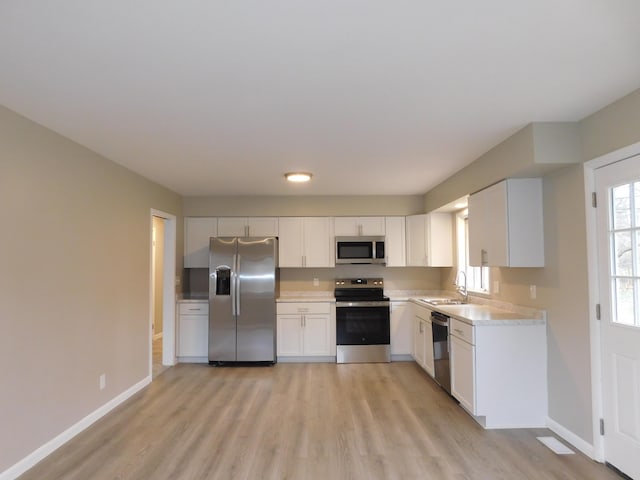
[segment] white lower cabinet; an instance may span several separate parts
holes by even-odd
[[[450,358],[451,380],[451,394],[459,401],[461,405],[471,413],[476,415],[475,386],[475,346],[453,335],[450,336]]]
[[[470,414],[485,428],[532,428],[545,426],[547,418],[546,345],[546,326],[543,322],[487,324],[472,325],[451,317],[450,324],[451,393]]]
[[[411,304],[413,316],[413,347],[412,354],[414,359],[430,376],[434,377],[434,354],[433,347],[432,324],[430,318],[431,311],[415,304]]]
[[[208,302],[204,301],[200,302],[190,302],[178,302],[178,324],[177,347],[177,356],[179,362],[191,362],[200,363],[208,361]]]
[[[390,329],[391,355],[396,357],[396,359],[405,359],[401,357],[409,358],[412,353],[413,331],[413,319],[411,314],[411,310],[408,306],[408,302],[404,301],[392,301],[390,305]]]
[[[326,357],[335,356],[335,316],[332,312],[332,304],[327,302],[283,303],[277,303],[277,357]]]

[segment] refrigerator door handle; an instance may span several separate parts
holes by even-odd
[[[232,268],[230,274],[231,275],[230,282],[231,309],[231,314],[234,318],[236,315],[236,282],[237,284],[236,278],[237,274],[235,254],[232,260]]]
[[[236,315],[240,317],[240,287],[241,283],[240,278],[240,267],[241,255],[237,253],[236,258],[235,268],[236,276],[236,292],[234,299],[236,303]]]

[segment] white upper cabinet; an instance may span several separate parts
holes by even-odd
[[[242,236],[265,237],[278,235],[278,217],[251,217],[247,218],[241,217],[219,217],[217,226],[218,236]]]
[[[279,267],[333,267],[335,263],[333,241],[332,223],[330,217],[280,217],[279,222]]]
[[[384,236],[386,231],[385,226],[385,217],[334,217],[334,230],[336,236]]]
[[[407,257],[406,266],[448,267],[453,265],[453,230],[452,215],[448,213],[431,213],[419,215],[406,216],[406,253]]]
[[[217,223],[216,218],[208,217],[185,217],[185,245],[184,268],[209,268],[209,238],[217,236]]]
[[[406,226],[405,216],[385,217],[386,232],[385,239],[385,245],[386,267],[406,267]]]
[[[507,179],[472,195],[469,198],[469,250],[470,264],[476,266],[527,267],[544,267],[544,248],[542,182],[541,178],[528,178],[526,179]]]

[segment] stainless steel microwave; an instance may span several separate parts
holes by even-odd
[[[336,257],[335,264],[376,264],[385,265],[385,236],[338,236],[335,237],[336,245]]]

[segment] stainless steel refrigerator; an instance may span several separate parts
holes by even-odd
[[[277,262],[278,243],[276,237],[212,237],[210,241],[209,284],[209,338],[208,357],[210,363],[240,362],[265,362],[276,363],[276,330]]]

